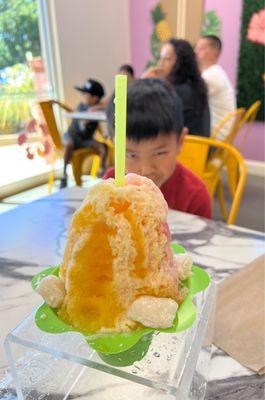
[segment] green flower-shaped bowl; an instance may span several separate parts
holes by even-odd
[[[59,319],[57,315],[57,309],[53,309],[44,302],[35,313],[35,322],[38,328],[48,333],[63,333],[73,331],[78,332],[84,336],[87,342],[98,354],[102,360],[111,365],[118,366],[128,366],[143,358],[147,352],[152,340],[152,336],[156,331],[172,333],[183,331],[189,328],[194,322],[196,318],[196,308],[192,300],[195,294],[206,289],[210,282],[210,277],[204,270],[194,265],[192,268],[192,276],[182,283],[189,289],[188,295],[178,308],[173,324],[170,328],[164,329],[145,328],[129,333],[108,333],[96,334],[79,330]],[[59,277],[59,266],[46,269],[35,276],[32,281],[32,287],[35,291],[39,283],[44,277],[53,274]],[[172,248],[175,254],[185,253],[185,249],[177,244],[173,243]]]

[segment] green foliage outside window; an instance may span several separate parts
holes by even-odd
[[[31,107],[35,99],[35,94],[33,80],[33,73],[26,64],[17,64],[5,69],[5,75],[6,83],[0,84],[0,134],[5,134],[16,133],[22,130],[26,122],[31,119]]]
[[[35,57],[40,56],[41,52],[38,21],[38,11],[37,0],[0,0],[0,135],[5,134],[16,133],[22,130],[25,124],[31,117],[30,109],[32,104],[36,97],[33,80],[33,73],[27,64],[27,57]]]
[[[26,63],[26,53],[31,52],[35,58],[41,54],[39,33],[38,20],[38,9],[36,0],[0,0],[0,70],[18,63]]]

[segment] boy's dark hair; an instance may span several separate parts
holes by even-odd
[[[123,71],[121,70],[127,71],[134,79],[134,70],[132,66],[128,64],[123,64],[125,65],[121,65],[119,69],[119,71]]]
[[[126,134],[129,139],[138,142],[142,140],[146,140],[156,138],[160,133],[169,134],[173,132],[179,137],[183,129],[183,123],[182,104],[180,99],[176,94],[173,88],[167,82],[157,79],[140,79],[129,85],[127,97],[127,130]],[[114,133],[114,95],[107,108],[107,118],[110,133],[112,137]]]
[[[218,53],[220,53],[222,49],[222,41],[217,36],[213,35],[204,35],[203,38],[208,40],[210,43],[211,47],[212,47],[218,51]]]

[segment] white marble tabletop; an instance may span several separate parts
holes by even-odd
[[[31,290],[30,281],[35,274],[47,266],[60,263],[62,258],[66,240],[67,230],[73,213],[80,205],[86,192],[84,188],[72,188],[63,190],[51,196],[48,196],[0,215],[0,308],[1,323],[0,338],[0,380],[4,375],[7,367],[7,363],[3,349],[3,341],[8,332],[12,329],[40,303],[39,297]],[[220,280],[249,263],[264,252],[264,234],[234,226],[229,226],[220,222],[206,220],[195,216],[170,210],[168,219],[172,236],[172,240],[184,246],[192,254],[196,264],[205,268]],[[264,389],[264,378],[258,376],[238,363],[219,349],[215,348],[211,365],[211,380],[208,385],[207,400],[222,399],[237,399],[250,400],[261,399]],[[0,384],[0,399],[15,399],[12,394],[7,392]]]

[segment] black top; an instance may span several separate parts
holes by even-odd
[[[85,121],[74,119],[70,125],[67,131],[67,134],[70,135],[75,134],[79,135],[82,139],[83,140],[89,140],[93,138],[94,133],[98,127],[98,122],[96,121]],[[89,110],[89,106],[83,103],[81,103],[77,106],[76,111],[87,111]]]
[[[184,126],[188,128],[190,134],[207,137],[211,136],[210,135],[210,114],[208,104],[202,112],[198,112],[195,107],[192,88],[191,83],[187,82],[182,84],[175,84],[174,87],[178,95],[182,101],[183,108],[183,112]]]

